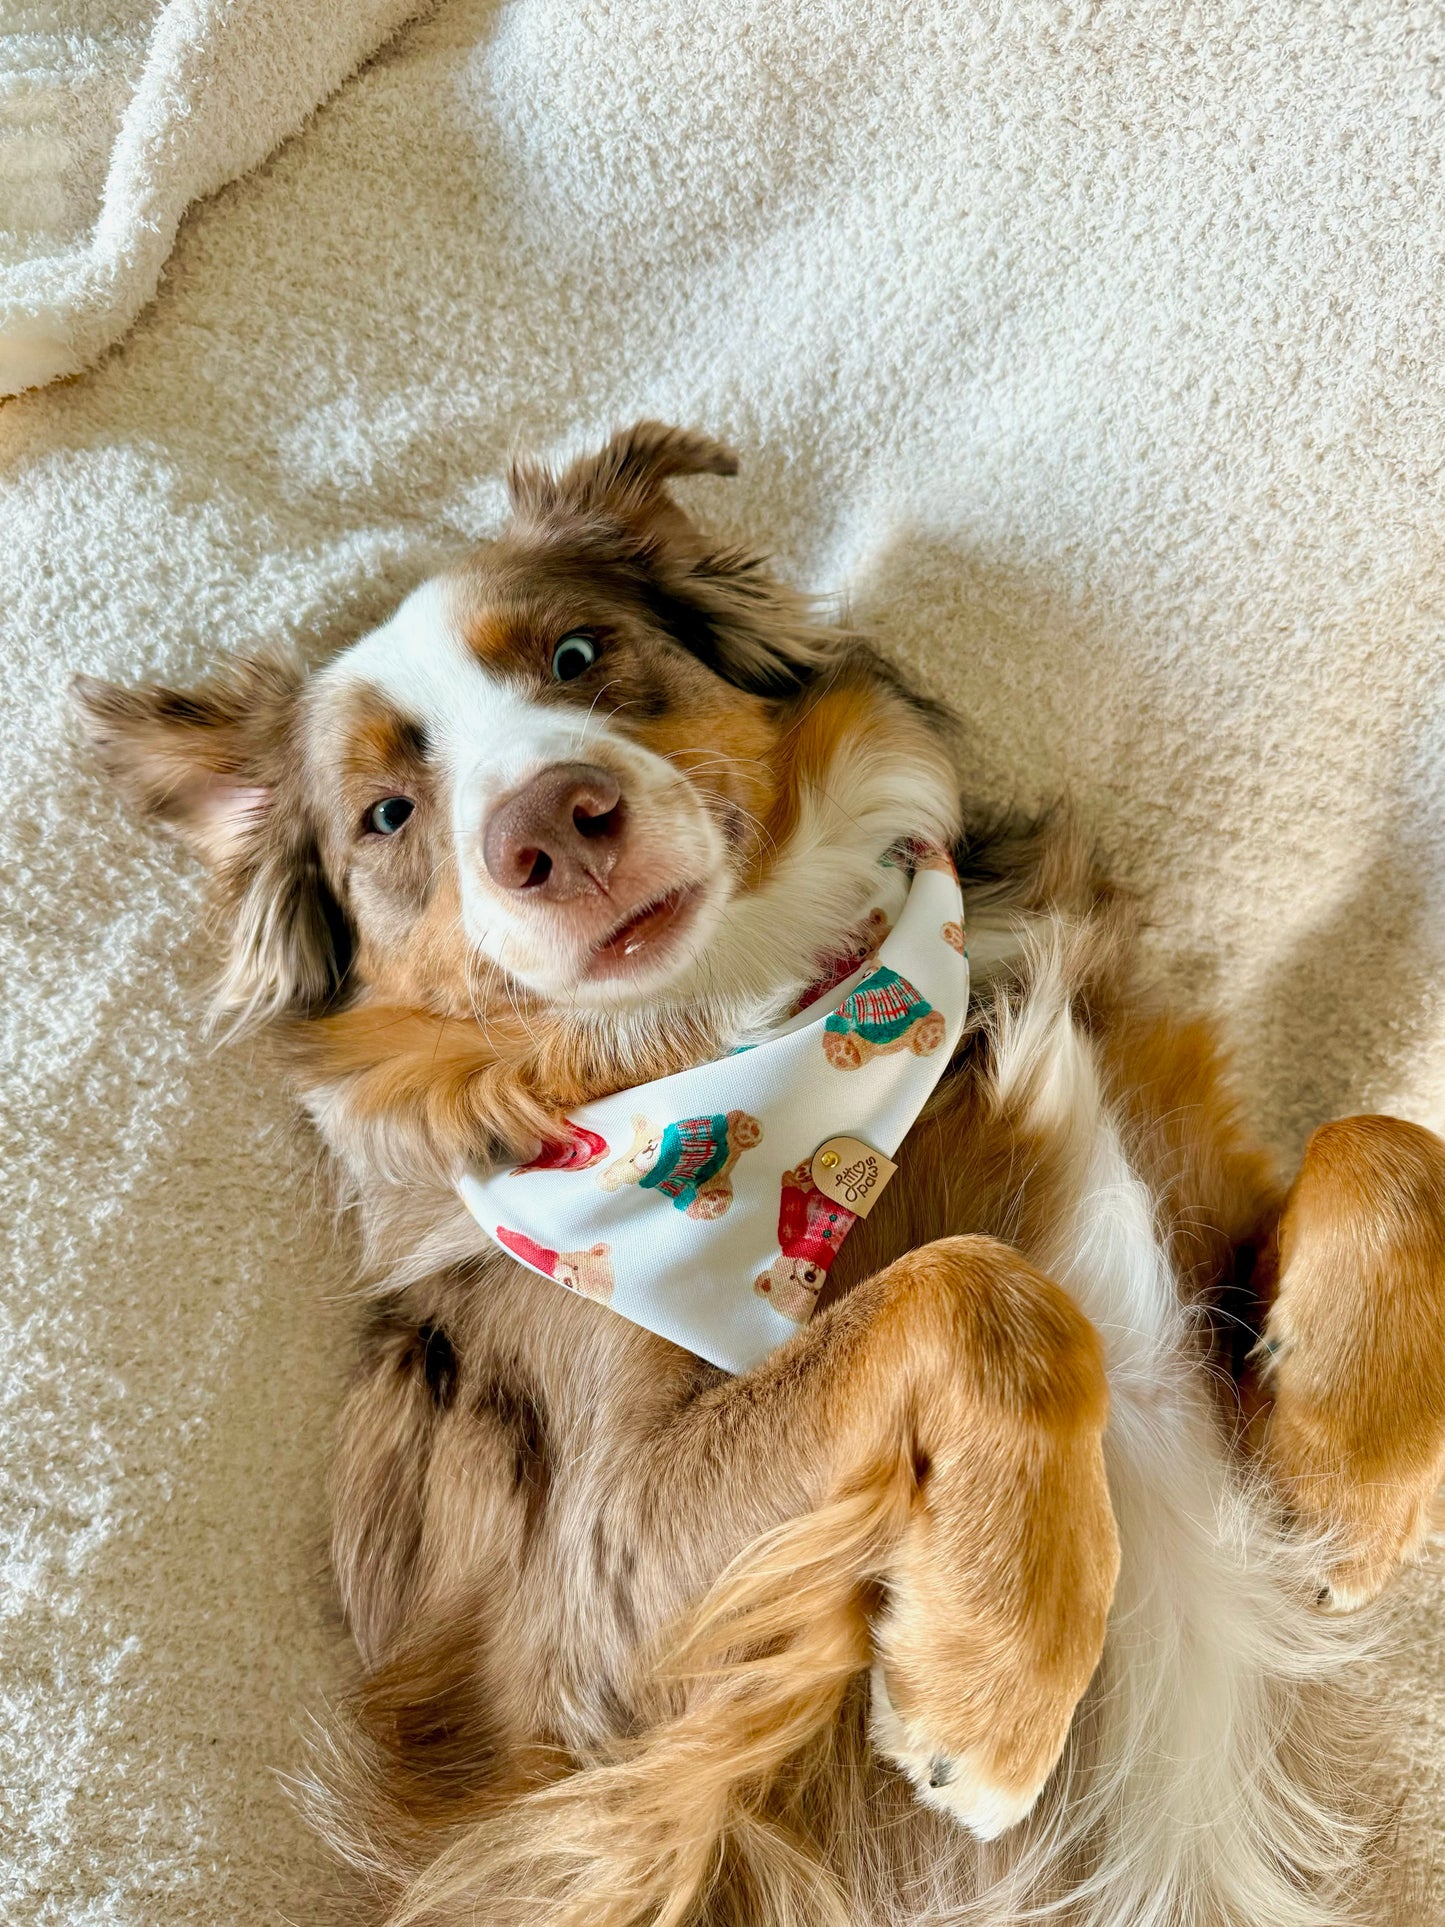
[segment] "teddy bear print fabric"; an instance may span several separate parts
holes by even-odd
[[[532,1160],[515,1168],[515,1176],[528,1171],[550,1169],[585,1169],[607,1155],[607,1142],[596,1132],[577,1125],[573,1120],[565,1119],[566,1135],[563,1139],[544,1144]]]
[[[758,1119],[739,1109],[725,1113],[682,1119],[658,1129],[644,1116],[633,1117],[633,1139],[628,1153],[606,1168],[599,1181],[608,1191],[633,1182],[668,1198],[676,1208],[699,1220],[721,1217],[733,1200],[731,1171],[741,1153],[758,1143],[763,1133]]]
[[[610,1303],[615,1280],[608,1246],[601,1241],[584,1250],[562,1252],[542,1246],[522,1232],[499,1226],[494,1233],[498,1241],[531,1268],[542,1272],[566,1288],[602,1303]]]
[[[808,1163],[783,1173],[778,1224],[779,1251],[766,1272],[754,1279],[754,1291],[768,1299],[775,1310],[797,1325],[809,1321],[834,1259],[857,1215],[848,1206],[829,1197],[814,1184]]]
[[[829,1062],[840,1070],[856,1069],[880,1053],[909,1049],[921,1056],[932,1054],[942,1042],[945,1034],[944,1018],[906,978],[890,968],[878,967],[824,1020],[823,1046]]]
[[[515,1168],[468,1171],[459,1180],[460,1193],[477,1223],[519,1262],[732,1372],[745,1371],[807,1322],[856,1213],[824,1193],[813,1178],[812,1157],[831,1137],[851,1136],[891,1158],[940,1079],[964,1026],[969,984],[961,894],[952,864],[941,850],[909,846],[880,867],[879,894],[860,920],[858,942],[847,958],[819,960],[819,994],[771,1031],[718,1060],[587,1105],[559,1124],[564,1135]]]

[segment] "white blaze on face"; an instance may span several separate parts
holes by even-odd
[[[387,622],[349,648],[318,676],[318,695],[364,687],[378,692],[424,729],[439,806],[446,809],[458,872],[465,934],[476,950],[540,991],[577,993],[591,1001],[615,1003],[648,994],[686,970],[702,953],[731,891],[723,836],[689,782],[664,758],[614,733],[603,719],[576,704],[539,702],[503,672],[485,665],[467,646],[456,614],[454,584],[440,576],[415,589]],[[618,901],[552,903],[499,887],[484,867],[481,838],[494,808],[554,763],[594,762],[618,778],[627,808],[626,855],[614,876]],[[675,889],[699,885],[703,901],[676,944],[651,967],[597,984],[584,981],[595,947],[630,915]]]

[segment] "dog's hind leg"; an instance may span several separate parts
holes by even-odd
[[[1261,1340],[1260,1388],[1268,1404],[1259,1416],[1264,1459],[1300,1523],[1326,1534],[1329,1564],[1322,1601],[1341,1611],[1362,1605],[1381,1591],[1401,1561],[1418,1555],[1430,1531],[1432,1503],[1445,1471],[1445,1141],[1419,1126],[1384,1116],[1359,1116],[1328,1124],[1312,1135],[1277,1232],[1277,1282]]]

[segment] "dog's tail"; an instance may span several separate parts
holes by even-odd
[[[785,1769],[828,1738],[849,1687],[868,1663],[870,1593],[904,1527],[916,1486],[911,1461],[880,1465],[845,1492],[760,1538],[729,1567],[667,1646],[657,1670],[658,1715],[641,1736],[466,1827],[410,1884],[389,1918],[389,1927],[463,1921],[474,1927],[681,1927],[727,1868],[729,1902],[740,1920],[767,1921],[774,1927],[846,1927],[851,1918],[840,1889],[813,1852],[776,1814],[787,1802],[768,1801]]]

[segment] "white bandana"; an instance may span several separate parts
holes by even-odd
[[[945,1072],[966,1016],[969,980],[960,889],[951,863],[941,851],[913,846],[902,861],[915,872],[895,928],[875,910],[857,968],[764,1038],[723,1058],[590,1103],[567,1120],[570,1136],[524,1167],[463,1175],[458,1189],[481,1228],[526,1265],[732,1372],[744,1372],[808,1321],[839,1246],[859,1214],[846,1205],[849,1175],[868,1151],[884,1154],[863,1182],[868,1205],[893,1167],[888,1163]],[[829,1140],[852,1138],[835,1179],[815,1165],[840,1165]]]

